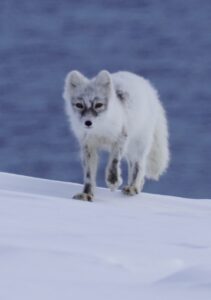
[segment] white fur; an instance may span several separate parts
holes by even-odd
[[[79,141],[81,148],[85,145],[96,154],[99,149],[106,149],[111,153],[106,173],[107,184],[112,190],[118,187],[121,183],[120,166],[118,162],[116,172],[119,179],[115,182],[109,182],[108,177],[112,167],[111,165],[114,158],[121,160],[123,157],[127,159],[129,167],[128,182],[128,187],[124,190],[126,194],[132,195],[142,189],[145,177],[157,180],[166,169],[168,165],[169,161],[168,132],[166,116],[158,96],[157,92],[151,84],[145,79],[137,75],[127,72],[119,72],[112,74],[106,71],[102,71],[94,78],[89,80],[77,71],[73,71],[67,75],[64,92],[64,97],[66,104],[66,111],[71,123],[72,129]],[[107,94],[109,99],[107,110],[103,113],[96,117],[89,114],[79,118],[72,107],[71,98],[84,90],[87,86],[91,86],[97,94],[103,93],[103,95]],[[91,183],[94,187],[96,174],[97,158],[94,166],[90,165],[89,171],[91,171]],[[93,124],[92,128],[86,129],[84,123],[87,119],[91,120]],[[86,99],[86,92],[83,93],[85,101],[88,106],[89,98]],[[75,91],[75,83],[77,86],[77,91]],[[118,97],[118,93],[123,96]],[[138,174],[135,173],[138,169]]]

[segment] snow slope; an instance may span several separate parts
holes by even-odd
[[[118,192],[112,193],[105,189],[98,189],[95,203],[83,202],[71,199],[71,195],[81,190],[81,186],[76,184],[38,179],[10,174],[0,173],[0,300],[42,300],[113,299],[154,299],[187,299],[211,299],[211,200],[195,200],[165,196],[145,194],[129,198]]]

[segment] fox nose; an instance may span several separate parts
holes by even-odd
[[[89,127],[93,124],[92,123],[90,120],[86,120],[88,121],[85,121],[85,125],[88,127]]]

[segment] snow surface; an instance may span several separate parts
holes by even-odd
[[[98,188],[95,202],[84,202],[70,199],[72,195],[81,190],[81,186],[77,184],[45,180],[9,174],[0,173],[0,300],[7,300],[43,300],[90,299],[94,300],[109,299],[167,299],[171,300],[176,299],[211,299],[211,200],[196,200],[166,196],[152,195],[143,193],[133,198],[124,196],[119,192],[112,193],[106,189]]]

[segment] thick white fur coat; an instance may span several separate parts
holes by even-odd
[[[94,189],[97,164],[97,154],[99,149],[107,149],[110,153],[110,157],[106,173],[106,182],[111,189],[117,188],[122,182],[121,178],[120,161],[124,157],[128,162],[128,185],[123,190],[124,194],[132,195],[138,192],[142,189],[145,178],[158,180],[167,168],[169,161],[168,130],[166,116],[164,109],[159,99],[158,94],[154,87],[144,78],[129,72],[119,72],[112,74],[106,71],[102,71],[94,78],[90,80],[85,77],[77,71],[72,71],[67,75],[64,92],[64,97],[66,104],[66,111],[70,121],[73,131],[80,143],[85,164],[84,168],[89,171],[89,178],[85,175],[85,185],[90,184],[89,188],[85,188],[84,192],[75,198],[86,198],[85,194],[90,194],[90,200]],[[94,162],[94,167],[90,165],[87,161],[86,155],[82,149],[89,149],[88,156],[93,156]],[[95,106],[93,103],[101,101],[101,108],[94,110]],[[78,109],[77,98],[82,104],[83,108]],[[87,121],[92,123],[88,128],[86,125]]]

